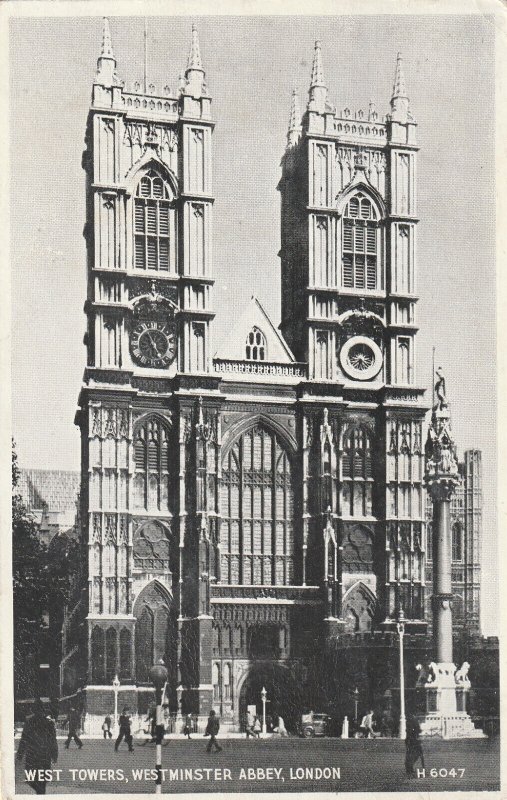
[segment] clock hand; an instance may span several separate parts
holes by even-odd
[[[150,331],[147,331],[148,336],[154,352],[155,357],[160,355],[155,341],[154,340]]]

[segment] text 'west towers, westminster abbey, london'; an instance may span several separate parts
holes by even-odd
[[[213,706],[230,728],[239,728],[245,710],[265,685],[274,710],[282,714],[290,727],[305,703],[340,702],[340,686],[361,680],[371,699],[387,690],[394,679],[383,666],[390,657],[396,609],[405,609],[408,639],[424,639],[428,609],[425,594],[423,463],[424,390],[416,386],[416,124],[410,110],[400,55],[397,59],[390,111],[382,118],[371,104],[366,112],[337,111],[328,98],[319,41],[315,47],[308,102],[301,116],[297,94],[293,96],[280,184],[281,218],[282,322],[278,331],[255,298],[219,353],[212,352],[213,270],[212,106],[195,28],[187,66],[176,96],[148,85],[127,92],[118,76],[107,19],[88,119],[83,164],[86,173],[87,361],[77,417],[82,439],[81,583],[65,618],[61,695],[78,699],[92,731],[113,703],[112,680],[120,678],[120,702],[141,715],[153,699],[148,669],[162,657],[169,670],[167,697],[172,712],[205,716]]]

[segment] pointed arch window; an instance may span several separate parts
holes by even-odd
[[[148,510],[168,512],[169,508],[169,429],[158,417],[149,417],[134,429],[134,464],[135,468],[134,491],[134,497],[135,507]]]
[[[459,522],[455,522],[452,526],[452,561],[461,561],[463,556],[462,549],[462,531],[461,526]]]
[[[342,468],[341,472],[342,478],[342,507],[344,515],[353,517],[372,516],[372,498],[373,480],[372,457],[372,443],[370,431],[361,426],[353,426],[344,434],[341,462]]]
[[[143,176],[137,186],[134,201],[134,264],[136,269],[163,271],[169,271],[170,263],[171,195],[168,184],[157,170],[149,169]]]
[[[377,212],[372,202],[361,192],[352,197],[346,205],[343,217],[342,256],[342,283],[344,287],[349,288],[374,291],[380,288],[379,273],[379,228]]]
[[[258,426],[242,434],[226,455],[222,471],[221,515],[221,582],[225,584],[291,585],[294,579],[293,487],[290,461],[287,452],[275,434],[263,427]]]
[[[266,338],[260,329],[254,326],[249,333],[246,340],[246,359],[253,361],[262,361],[266,360],[267,349],[266,344]]]

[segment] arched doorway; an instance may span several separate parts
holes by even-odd
[[[267,694],[266,717],[270,716],[275,720],[280,714],[283,718],[288,731],[295,732],[300,719],[303,705],[301,691],[289,670],[279,664],[271,662],[259,662],[252,665],[249,670],[240,690],[239,707],[241,729],[244,730],[248,707],[255,705],[258,716],[262,723],[262,705],[261,692],[264,687]]]

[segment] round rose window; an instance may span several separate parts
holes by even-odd
[[[382,366],[383,359],[381,350],[375,342],[367,337],[355,336],[348,340],[341,349],[340,358],[341,365],[345,373],[351,378],[364,381],[373,379],[379,372]]]

